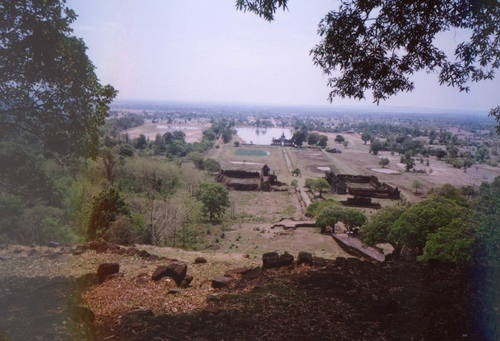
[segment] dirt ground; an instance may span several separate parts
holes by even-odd
[[[426,174],[411,172],[406,172],[403,164],[399,163],[401,157],[396,154],[391,156],[389,152],[381,152],[376,156],[369,153],[369,144],[365,145],[358,134],[341,134],[349,143],[347,148],[341,146],[342,153],[338,154],[324,153],[330,159],[333,170],[340,173],[368,175],[375,175],[382,181],[399,188],[407,199],[411,201],[418,201],[424,199],[428,190],[434,187],[438,187],[444,184],[450,184],[455,186],[478,185],[484,181],[492,181],[495,177],[500,175],[500,168],[486,165],[475,165],[468,169],[466,174],[462,169],[457,169],[448,164],[443,161],[438,160],[434,157],[430,157],[430,166],[426,168],[425,161],[422,165],[417,161],[415,169],[420,170],[425,170]],[[372,170],[380,168],[379,161],[381,157],[388,158],[390,162],[386,169],[391,170],[396,174],[385,174],[379,171]],[[336,134],[330,134],[326,133],[329,139],[329,147],[340,148],[334,141]],[[422,186],[416,195],[413,185],[417,179],[421,182]]]

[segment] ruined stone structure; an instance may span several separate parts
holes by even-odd
[[[293,143],[291,139],[286,139],[286,138],[283,132],[280,138],[273,138],[272,141],[271,145],[284,146],[293,146]]]
[[[357,206],[378,208],[381,205],[371,202],[371,198],[391,199],[396,200],[400,199],[400,190],[385,183],[380,182],[376,176],[368,176],[344,174],[339,174],[337,175],[331,171],[325,173],[325,177],[331,186],[333,191],[339,194],[349,194],[353,195],[353,198],[349,198],[343,203],[349,206]]]
[[[221,170],[216,178],[217,181],[224,184],[229,188],[237,190],[242,190],[251,191],[256,190],[269,191],[273,189],[273,186],[281,186],[282,184],[277,180],[277,176],[273,173],[271,174],[270,166],[264,165],[260,171],[230,170]]]

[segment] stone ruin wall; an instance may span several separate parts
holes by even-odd
[[[326,172],[325,177],[332,187],[334,191],[340,194],[349,194],[360,197],[369,197],[387,199],[400,199],[400,191],[397,189],[385,183],[380,182],[376,176],[368,176],[344,174],[335,175],[334,172]],[[357,183],[368,184],[373,188],[354,188],[349,186],[349,183]]]

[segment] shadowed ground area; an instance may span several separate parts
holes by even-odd
[[[22,278],[18,277],[0,278],[0,340],[18,341],[39,340],[94,340],[93,321],[93,314],[81,306],[80,293],[89,283],[81,279],[58,277],[53,278],[45,277]]]
[[[279,270],[269,270],[252,279],[243,279],[231,288],[211,295],[207,299],[208,305],[203,309],[190,313],[154,315],[152,311],[140,310],[124,315],[118,323],[111,318],[102,325],[99,333],[101,339],[136,341],[149,340],[495,340],[498,335],[498,315],[494,313],[494,308],[479,304],[485,296],[468,280],[471,275],[470,270],[450,268],[446,265],[376,265],[354,259],[340,259],[336,261],[328,261],[322,266],[311,268],[304,266]],[[487,299],[495,300],[495,294]]]

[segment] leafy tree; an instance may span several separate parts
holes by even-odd
[[[368,141],[370,141],[372,137],[371,134],[367,133],[363,133],[361,136],[361,138],[364,142],[365,145]]]
[[[140,135],[137,139],[136,139],[134,143],[134,147],[137,149],[145,149],[147,146],[147,141],[145,135],[141,134]]]
[[[210,172],[219,172],[221,169],[219,162],[214,159],[209,158],[204,160],[204,169]]]
[[[402,163],[404,163],[405,164],[406,172],[409,172],[415,165],[415,161],[414,161],[412,156],[408,153],[406,153],[401,159]]]
[[[335,142],[339,143],[339,144],[344,142],[345,140],[345,138],[341,135],[337,135],[335,138]]]
[[[329,77],[328,85],[333,88],[330,94],[331,102],[335,96],[363,99],[366,91],[371,90],[373,99],[376,103],[398,93],[412,91],[414,86],[411,76],[418,71],[439,72],[439,81],[441,85],[456,86],[461,91],[469,91],[468,83],[494,78],[494,70],[500,66],[497,38],[500,33],[499,25],[500,15],[497,2],[488,0],[480,1],[462,0],[448,1],[443,0],[431,1],[379,1],[354,0],[342,2],[338,9],[330,11],[320,22],[318,32],[322,40],[311,51],[315,65],[320,66]],[[287,9],[288,0],[237,0],[237,9],[253,12],[269,21],[274,20],[274,13],[279,9]],[[436,45],[436,35],[454,29],[465,29],[471,32],[469,39],[456,45],[454,56],[450,57]]]
[[[134,148],[129,144],[123,144],[118,148],[118,152],[120,156],[127,157],[132,157],[134,154]]]
[[[55,201],[55,194],[54,183],[45,170],[43,157],[31,148],[20,145],[14,142],[0,142],[0,192],[21,196],[27,204],[32,204],[40,200],[50,203]]]
[[[291,139],[293,144],[300,146],[304,143],[307,137],[307,131],[303,130],[299,130],[294,132]]]
[[[292,172],[292,175],[295,176],[300,176],[301,174],[301,170],[299,168],[295,168]]]
[[[445,150],[439,149],[435,152],[435,154],[438,159],[441,159],[447,155],[447,152]]]
[[[383,150],[384,148],[384,144],[379,140],[374,140],[370,145],[370,152],[374,154],[372,155],[377,155],[379,151]]]
[[[446,184],[436,189],[433,189],[431,193],[438,195],[452,201],[457,204],[464,207],[469,207],[468,203],[461,190],[458,188],[449,184]]]
[[[223,186],[219,184],[211,183],[202,183],[198,191],[196,196],[198,200],[202,203],[203,207],[203,213],[209,216],[209,220],[213,221],[220,218],[224,213],[226,209],[230,205],[229,200],[229,195],[227,189]]]
[[[100,157],[102,160],[104,168],[106,178],[110,184],[114,184],[113,183],[115,176],[116,167],[121,163],[122,159],[118,158],[114,152],[109,148],[103,148],[100,152]]]
[[[16,0],[1,0],[0,5],[0,69],[0,135],[3,139],[22,136],[36,142],[46,150],[57,153],[62,157],[96,156],[98,152],[99,127],[103,125],[111,102],[117,93],[111,86],[102,86],[94,72],[94,67],[86,54],[86,47],[83,41],[72,35],[71,25],[76,19],[76,14],[61,0],[31,1]]]
[[[124,200],[116,188],[110,187],[110,188],[103,190],[98,196],[94,197],[92,205],[91,214],[88,225],[87,232],[87,236],[88,240],[94,240],[100,238],[102,238],[113,221],[120,215],[130,216],[130,211]]]
[[[500,258],[500,177],[496,177],[491,184],[483,183],[480,187],[479,199],[473,203],[473,215],[471,222],[476,238],[473,247],[474,253],[473,257],[476,262],[484,264],[490,264],[498,266]]]
[[[328,144],[328,137],[325,135],[320,135],[318,143],[319,146],[323,148],[326,148]]]
[[[316,145],[319,141],[320,135],[316,133],[310,133],[307,138],[307,141],[309,145]]]
[[[335,201],[331,199],[327,199],[327,200],[316,201],[312,203],[307,207],[305,215],[308,217],[311,217],[316,218],[322,210],[328,207],[336,206],[340,205]]]
[[[295,189],[293,190],[297,190],[298,185],[298,181],[295,179],[292,180],[290,185]]]
[[[343,211],[343,215],[341,219],[342,221],[345,225],[348,231],[352,231],[354,227],[359,227],[365,224],[367,220],[366,216],[359,210],[357,209],[349,208],[345,208]]]
[[[331,205],[320,210],[316,217],[316,222],[315,220],[316,225],[320,227],[323,234],[328,226],[334,228],[337,223],[341,221],[344,216],[343,208],[338,205]]]
[[[423,254],[417,258],[423,261],[434,259],[456,263],[468,263],[472,258],[472,248],[474,241],[474,236],[469,223],[463,219],[459,218],[454,219],[448,224],[429,234],[423,250]]]
[[[456,203],[441,196],[436,196],[431,199],[423,201],[407,209],[394,223],[391,227],[388,238],[390,242],[398,248],[405,246],[411,249],[417,249],[421,255],[428,238],[428,235],[435,232],[439,229],[446,226],[451,223],[453,219],[464,217],[468,210],[462,206],[457,205]]]
[[[329,190],[331,187],[327,180],[323,178],[320,178],[316,179],[307,179],[306,182],[306,186],[311,189],[311,191],[320,193],[319,194],[320,199],[321,198],[323,192]]]
[[[160,134],[158,134],[155,136],[155,140],[153,144],[153,151],[155,155],[160,155],[166,152],[165,142],[163,138]]]
[[[379,166],[380,164],[384,169],[390,162],[391,161],[387,158],[381,158],[379,162]]]
[[[367,224],[363,225],[361,232],[361,237],[363,241],[371,245],[379,243],[388,242],[388,236],[392,225],[404,212],[406,208],[402,206],[388,206],[390,207],[385,207],[379,210],[373,215],[370,218]]]
[[[500,105],[491,109],[489,113],[489,116],[493,117],[497,122],[497,126],[496,129],[498,134],[500,134]]]
[[[192,152],[187,155],[188,159],[192,161],[197,169],[203,170],[205,168],[203,156],[199,153],[195,152]]]

